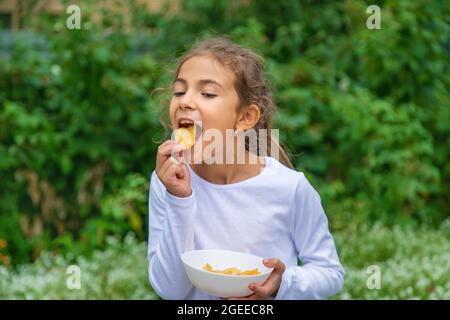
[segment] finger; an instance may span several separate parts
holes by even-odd
[[[263,261],[264,265],[265,265],[270,268],[274,268],[274,271],[277,272],[284,272],[286,267],[282,261],[276,258],[270,258],[268,259],[264,259]]]
[[[184,175],[184,176],[189,177],[190,177],[190,174],[187,164],[183,163],[179,166],[182,168]]]
[[[280,286],[282,281],[282,277],[283,273],[282,272],[278,272],[274,269],[265,282],[261,285],[257,283],[253,283],[249,286],[256,294],[266,296],[271,296],[276,292],[277,292]]]
[[[181,161],[181,163],[174,159],[174,164],[178,166],[180,169],[177,173],[177,175],[181,178],[187,177],[189,178],[190,176],[189,169],[186,163]],[[172,160],[172,158],[169,159]]]
[[[170,161],[175,164],[178,165],[179,165],[182,163],[178,160],[180,159],[177,159],[176,155],[173,155],[173,154],[168,158],[169,160],[167,161]]]
[[[161,175],[166,171],[168,167],[172,164],[180,165],[180,159],[174,158],[172,154],[173,154],[173,150],[180,152],[179,149],[183,147],[182,146],[178,144],[172,144],[168,146],[173,148],[171,150],[169,157],[164,156],[166,155],[160,156],[159,165],[156,169],[157,174]],[[165,149],[161,151],[163,152],[167,152],[167,150]]]
[[[156,173],[157,175],[163,183],[169,183],[174,186],[177,184],[177,179],[179,178],[183,178],[184,176],[183,170],[181,168],[177,169],[171,167],[180,167],[179,164],[175,164],[171,159],[173,158],[170,158],[165,160],[164,164],[160,167]],[[178,172],[178,177],[177,175]]]
[[[177,164],[181,164],[186,163],[186,161],[184,157],[184,150],[179,151],[181,150],[180,149],[179,144],[172,149],[171,157],[170,158],[173,162]]]
[[[163,154],[168,152],[166,150],[171,148],[178,143],[176,140],[166,140],[166,141],[162,143],[162,144],[158,146],[157,152]]]
[[[249,287],[256,295],[266,298],[270,296],[274,291],[275,293],[276,288],[269,283],[270,284],[266,284],[262,285],[256,283],[252,283]]]
[[[181,164],[185,164],[187,163],[185,157],[185,150],[181,150],[178,154],[178,159],[177,159],[180,163]]]
[[[158,176],[159,177],[161,178],[165,176],[165,173],[170,166],[176,163],[171,159],[173,158],[168,158],[159,166],[161,167],[157,168],[156,172]]]
[[[162,164],[165,160],[171,156],[172,152],[177,152],[181,151],[183,147],[173,140],[168,140],[162,144],[158,147],[157,158],[157,163]]]
[[[184,173],[183,170],[180,165],[172,164],[168,167],[168,168],[165,174],[170,178],[175,178],[180,179],[184,177]]]

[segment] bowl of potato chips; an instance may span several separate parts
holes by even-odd
[[[263,263],[263,258],[253,255],[245,253],[223,250],[192,250],[184,253],[181,257],[187,276],[195,287],[213,296],[226,298],[231,297],[243,297],[253,294],[249,287],[250,283],[263,283],[268,277],[273,269],[266,267]]]

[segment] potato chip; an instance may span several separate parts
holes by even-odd
[[[203,268],[205,271],[213,272],[213,270],[212,266],[207,263],[206,263]]]
[[[195,125],[191,125],[187,127],[182,127],[178,128],[175,132],[175,140],[186,149],[190,149],[194,144],[195,143],[196,131]]]
[[[240,275],[257,275],[261,273],[259,271],[258,268],[254,268],[256,269],[246,270],[241,272]]]
[[[212,266],[208,263],[207,263],[203,266],[203,270],[210,272],[221,274],[230,275],[257,275],[261,274],[261,273],[258,268],[247,270],[242,271],[238,268],[234,267],[227,268],[223,270],[216,269],[216,270],[212,268]]]

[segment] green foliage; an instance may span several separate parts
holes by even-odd
[[[74,261],[66,257],[49,253],[42,254],[34,264],[21,265],[15,272],[0,266],[0,299],[147,299],[156,299],[157,295],[152,290],[147,279],[146,244],[142,242],[137,242],[133,236],[126,236],[123,242],[111,237],[107,238],[107,249],[103,251],[96,251],[88,260],[84,257],[79,257]],[[67,273],[68,267],[74,264],[80,268],[80,289],[69,289],[66,282],[74,273]]]
[[[336,232],[335,238],[340,254],[340,258],[346,270],[346,276],[343,290],[333,298],[338,299],[450,299],[450,281],[448,275],[450,268],[449,262],[450,256],[450,219],[441,224],[438,230],[423,227],[417,228],[408,227],[404,228],[396,227],[390,228],[377,224],[370,228],[366,226],[358,227],[352,227],[344,232]],[[374,274],[367,269],[373,265],[378,266],[381,274],[381,289],[368,289],[367,284],[369,277]]]
[[[14,265],[37,257],[42,249],[88,255],[93,249],[105,247],[108,234],[120,237],[131,231],[142,241],[146,236],[148,178],[154,166],[156,145],[152,139],[161,137],[161,127],[158,120],[158,98],[151,93],[157,88],[169,85],[175,61],[196,38],[227,33],[234,41],[263,53],[279,110],[272,126],[280,129],[282,142],[290,148],[297,169],[304,171],[320,193],[334,229],[343,230],[349,224],[360,225],[381,221],[388,225],[432,224],[436,227],[449,216],[448,193],[450,186],[449,144],[450,122],[448,40],[450,36],[449,7],[438,1],[384,1],[380,3],[382,14],[381,30],[366,29],[368,2],[359,0],[333,2],[301,1],[205,1],[185,1],[174,11],[169,2],[159,12],[151,13],[141,8],[137,1],[116,2],[117,8],[128,7],[127,14],[95,7],[99,2],[83,4],[82,30],[66,30],[64,15],[50,20],[40,16],[25,20],[27,30],[8,34],[1,32],[0,53],[0,238],[9,241],[0,254],[8,256]],[[102,20],[91,19],[101,9]]]
[[[282,115],[287,131],[298,138],[291,140],[296,150],[305,150],[298,158],[299,167],[304,169],[322,179],[321,193],[327,203],[335,203],[337,199],[348,198],[354,199],[354,206],[345,210],[353,210],[354,214],[362,214],[371,221],[400,222],[408,218],[428,223],[439,221],[446,216],[442,211],[429,208],[431,198],[439,193],[440,175],[439,171],[433,164],[433,146],[432,137],[419,119],[422,112],[415,104],[395,106],[388,100],[376,99],[365,89],[356,89],[352,92],[323,92],[304,89],[291,88],[281,94],[281,98],[288,100],[302,107]],[[326,109],[326,115],[319,115],[321,109]],[[358,209],[357,205],[363,205],[362,211]],[[312,127],[310,122],[317,122]],[[311,120],[320,116],[324,118]]]
[[[450,221],[446,221],[436,230],[423,227],[388,228],[378,224],[372,227],[365,226],[361,227],[349,226],[349,229],[334,233],[340,257],[346,271],[344,289],[332,299],[449,299],[450,285],[448,274],[450,270],[449,260],[450,244]],[[123,242],[113,238],[108,238],[105,252],[95,252],[90,258],[80,257],[74,260],[60,255],[45,253],[33,264],[22,265],[15,271],[0,266],[0,299],[158,299],[157,295],[150,289],[147,277],[146,244],[129,235]],[[65,284],[69,276],[66,271],[71,264],[79,266],[81,273],[81,290],[69,290]],[[371,289],[367,288],[367,281],[371,273],[367,273],[367,268],[372,265],[377,265],[381,272],[381,289]]]
[[[86,252],[102,246],[108,234],[122,235],[133,229],[142,241],[145,237],[146,199],[130,195],[130,188],[146,197],[149,175],[154,164],[154,144],[151,139],[159,129],[158,119],[150,108],[151,103],[149,95],[160,76],[160,67],[151,55],[138,53],[143,44],[140,35],[128,35],[124,30],[109,34],[102,32],[100,26],[86,26],[91,32],[75,31],[69,32],[56,23],[49,32],[35,36],[24,33],[14,34],[9,57],[0,63],[0,173],[2,184],[0,199],[0,238],[8,240],[7,252],[15,263],[26,261],[31,257],[36,257],[44,247],[66,251]],[[125,207],[127,201],[133,201],[128,212],[122,212],[122,220],[112,212],[105,212],[113,206],[112,196]],[[20,226],[12,234],[10,225]],[[146,180],[146,187],[142,188],[142,179]],[[23,234],[12,235],[21,229]]]

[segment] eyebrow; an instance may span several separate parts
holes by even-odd
[[[201,85],[212,84],[216,85],[223,89],[225,88],[221,85],[221,84],[214,80],[210,79],[202,79],[197,82],[201,84]],[[181,78],[178,78],[174,80],[173,84],[177,83],[175,82],[180,82],[184,84],[185,85],[187,85],[187,81],[185,79]]]

